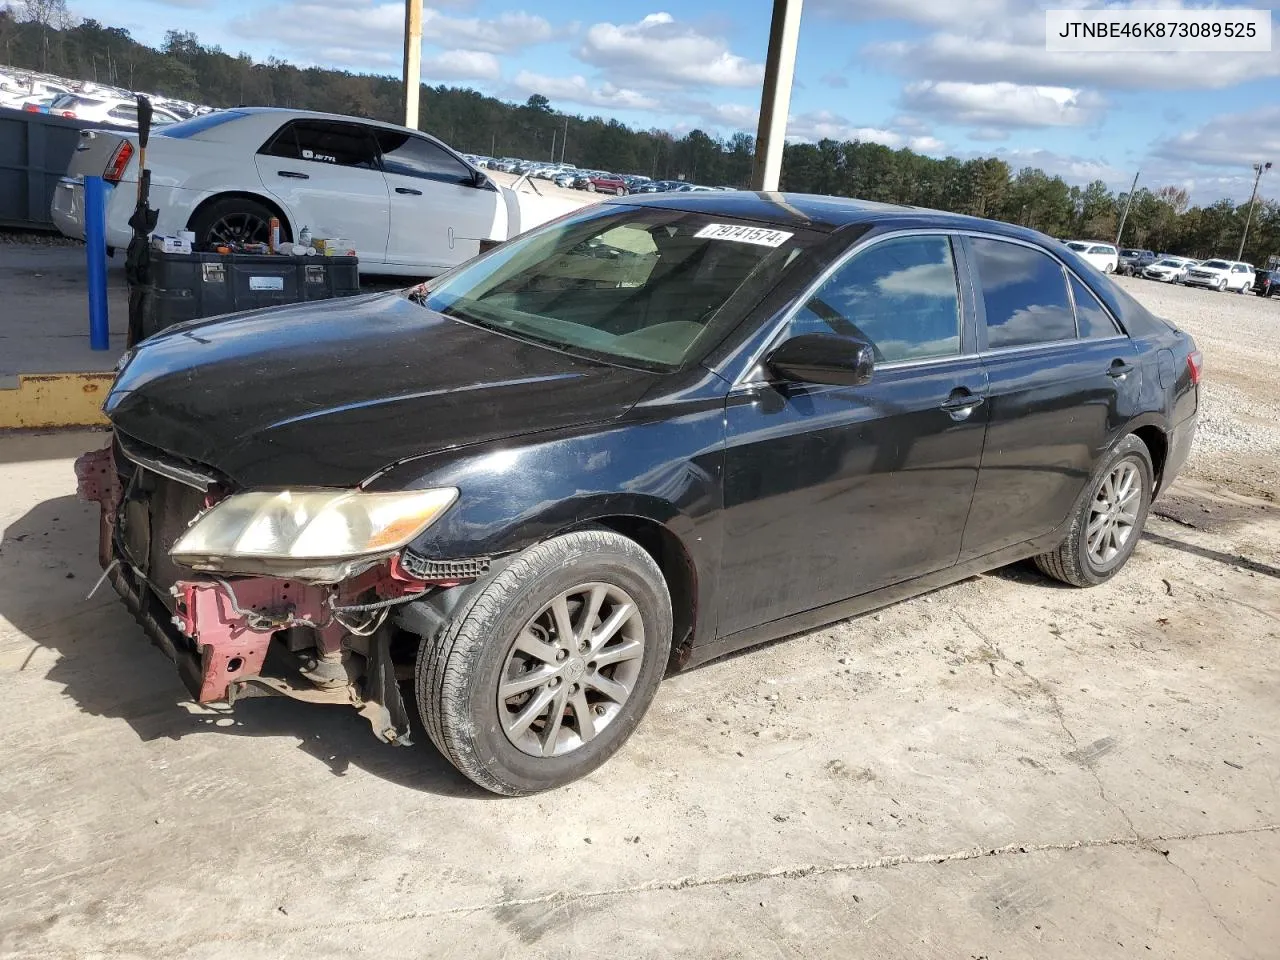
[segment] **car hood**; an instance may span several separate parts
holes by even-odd
[[[591,361],[440,315],[396,292],[255,311],[175,326],[141,343],[117,377],[103,408],[115,427],[124,434],[167,453],[213,467],[240,486],[357,485],[389,465],[450,448],[616,418],[632,406],[659,375]]]

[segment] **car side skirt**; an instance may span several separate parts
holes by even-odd
[[[857,616],[952,584],[968,578],[1051,550],[1065,539],[1071,521],[1069,517],[1060,527],[1038,538],[1009,546],[997,551],[920,577],[744,630],[710,643],[691,647],[680,665],[684,669],[691,668],[748,647],[784,638]]]

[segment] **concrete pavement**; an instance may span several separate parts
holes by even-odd
[[[1280,515],[1273,503],[1181,482],[1178,503],[1218,519],[1195,526],[1157,518],[1131,564],[1113,583],[1082,593],[1017,567],[668,679],[632,743],[588,780],[540,797],[500,800],[476,790],[435,753],[420,730],[407,751],[378,744],[355,712],[273,700],[245,701],[232,714],[190,706],[173,669],[108,592],[83,599],[96,578],[94,510],[75,501],[71,457],[103,442],[103,435],[0,436],[0,956],[7,957],[625,957],[1274,957],[1280,938],[1280,662]]]

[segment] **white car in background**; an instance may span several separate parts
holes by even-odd
[[[103,93],[66,93],[55,98],[49,105],[52,115],[136,130],[138,125],[137,99]],[[183,118],[160,106],[153,106],[153,130],[178,122]]]
[[[1117,268],[1119,260],[1119,254],[1117,248],[1111,244],[1093,241],[1084,241],[1074,240],[1066,242],[1066,246],[1073,250],[1082,258],[1094,266],[1100,271],[1106,274],[1113,274]]]
[[[1232,291],[1243,294],[1251,290],[1256,272],[1251,264],[1221,259],[1209,259],[1189,268],[1183,283],[1189,286],[1201,286],[1221,292]]]
[[[1170,283],[1179,283],[1184,280],[1189,269],[1197,264],[1197,261],[1187,258],[1175,257],[1166,257],[1158,260],[1144,269],[1143,276],[1149,279]]]
[[[432,277],[479,254],[482,243],[500,242],[590,202],[516,191],[499,185],[438,140],[413,129],[347,116],[265,107],[247,107],[209,113],[155,130],[148,145],[147,164],[151,171],[151,206],[159,211],[156,234],[171,235],[187,228],[195,233],[197,246],[268,241],[272,217],[279,218],[282,240],[297,238],[305,225],[314,238],[343,238],[354,245],[362,272]],[[67,172],[55,189],[51,218],[63,235],[84,237],[83,176],[99,175],[115,185],[107,204],[107,245],[125,247],[131,236],[128,221],[135,205],[137,135],[97,129],[83,131]]]

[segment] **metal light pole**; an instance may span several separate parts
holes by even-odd
[[[1121,246],[1121,237],[1124,227],[1132,202],[1136,187],[1140,174],[1140,170],[1134,174],[1135,176],[1128,195],[1117,233],[1115,244],[1117,248]]]
[[[419,125],[419,98],[421,78],[421,48],[423,0],[406,0],[403,74],[405,109],[405,126],[416,129]]]
[[[803,0],[774,0],[770,35],[751,183],[753,190],[776,191],[779,185],[785,137],[794,73]]]
[[[1244,250],[1256,201],[1261,174],[1272,167],[1272,162],[1254,163],[1255,179],[1246,221],[1236,261],[1242,260]]]

